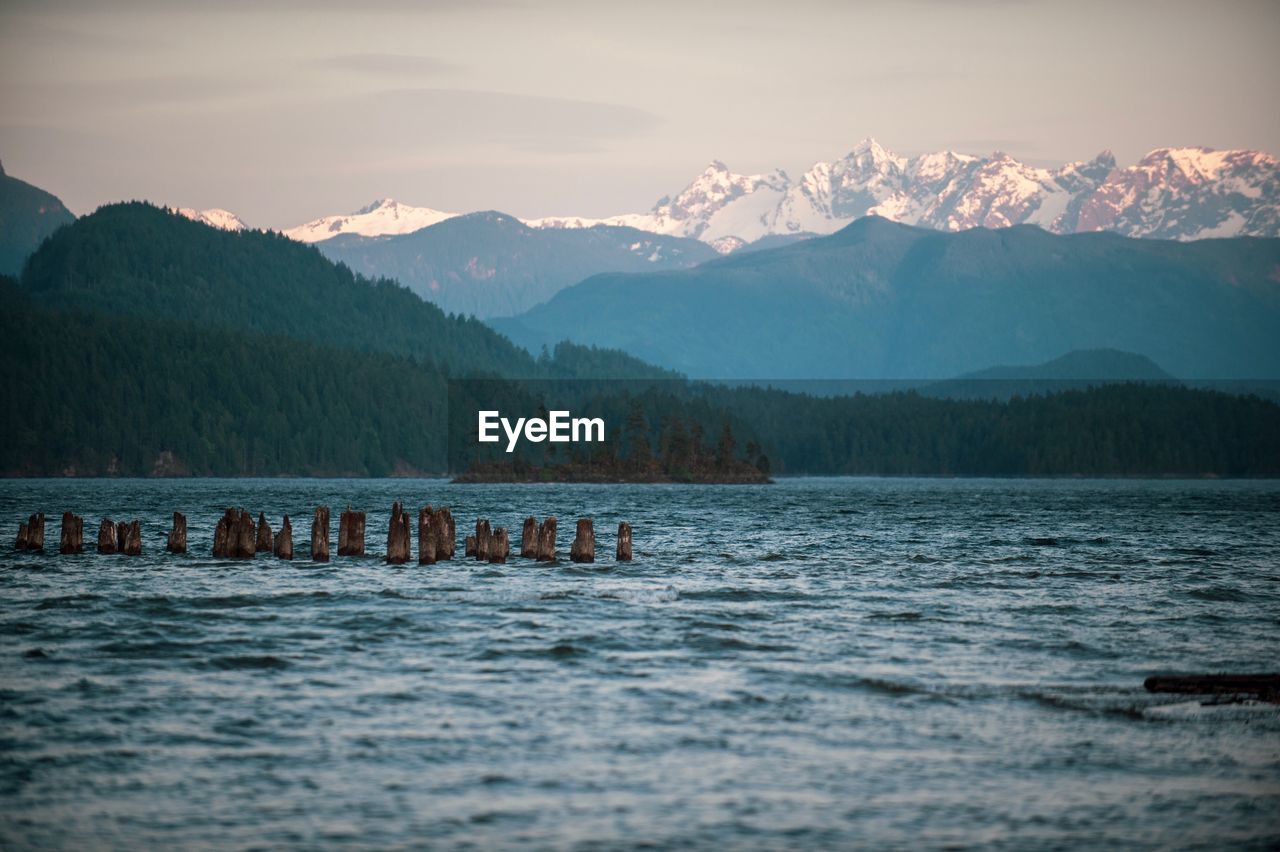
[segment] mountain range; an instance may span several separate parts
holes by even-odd
[[[57,197],[39,188],[6,174],[0,164],[0,274],[15,275],[20,271],[25,260],[41,243],[46,237],[63,225],[73,221],[74,217]]]
[[[512,217],[494,211],[453,217],[409,233],[369,237],[349,232],[315,243],[323,255],[367,276],[393,278],[446,311],[484,318],[517,314],[542,303],[567,286],[599,273],[661,271],[691,267],[718,256],[712,247],[694,239],[661,235],[625,227],[601,225],[580,230],[534,229]]]
[[[943,379],[1001,364],[1037,364],[1076,350],[1112,348],[1147,356],[1181,379],[1280,378],[1280,239],[1246,238],[1185,242],[1131,239],[1108,233],[1057,235],[1029,226],[950,233],[909,226],[872,216],[860,219],[836,233],[777,248],[727,256],[684,271],[635,275],[601,274],[562,291],[546,303],[517,317],[489,323],[529,349],[563,340],[617,347],[643,360],[700,379]]]

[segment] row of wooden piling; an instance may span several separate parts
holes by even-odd
[[[279,531],[275,533],[262,512],[256,522],[246,509],[228,508],[215,527],[212,555],[221,558],[251,558],[264,551],[284,560],[293,559],[293,532],[289,515],[284,516]],[[455,558],[456,524],[449,508],[427,506],[419,510],[417,527],[418,563],[426,565]],[[506,527],[492,528],[489,519],[478,519],[474,534],[465,537],[464,555],[483,562],[505,563],[511,554],[510,538]],[[557,519],[552,515],[539,522],[532,515],[523,521],[519,556],[547,563],[556,560]],[[97,547],[99,554],[141,555],[141,533],[139,520],[115,523],[109,517],[100,523]],[[387,534],[386,563],[405,564],[413,557],[410,516],[398,501],[393,506]],[[366,513],[348,508],[340,514],[337,554],[341,556],[364,556]],[[569,557],[575,563],[594,563],[596,546],[592,519],[578,519]],[[311,533],[311,560],[329,561],[330,509],[324,506],[315,509]],[[44,551],[45,515],[37,512],[19,526],[15,550]],[[67,511],[63,514],[59,552],[65,554],[83,553],[83,519]],[[187,553],[187,520],[184,514],[174,511],[172,527],[167,536],[166,550],[171,553]],[[632,558],[632,530],[628,522],[619,523],[614,559],[629,562]]]

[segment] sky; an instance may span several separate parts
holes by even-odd
[[[1153,148],[1188,145],[1280,152],[1280,3],[1275,0],[1048,2],[1028,0],[896,0],[892,2],[598,2],[511,0],[222,0],[216,3],[165,0],[0,0],[0,157],[6,172],[55,193],[78,215],[115,200],[144,199],[173,206],[229,208],[253,226],[283,228],[327,214],[346,213],[383,197],[449,211],[497,209],[522,217],[560,215],[600,216],[649,209],[660,196],[677,192],[714,158],[745,174],[783,168],[796,177],[814,162],[838,158],[866,136],[905,156],[946,148],[979,155],[1001,150],[1039,166],[1089,158],[1108,147],[1125,166]]]

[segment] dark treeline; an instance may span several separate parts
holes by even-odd
[[[738,476],[729,468],[786,474],[1186,476],[1280,476],[1280,407],[1264,400],[1172,385],[1115,385],[1006,400],[949,400],[908,393],[822,397],[756,388],[725,388],[676,379],[619,352],[564,345],[536,359],[477,322],[443,313],[394,283],[365,281],[310,248],[271,234],[220,232],[145,204],[106,207],[59,230],[30,258],[20,281],[0,278],[0,381],[2,385],[0,472],[9,475],[224,475],[444,473],[507,460],[500,452],[475,450],[475,408],[496,408],[517,416],[545,415],[551,405],[607,420],[608,445],[567,452],[551,445],[519,462],[536,468],[598,462],[622,478],[697,481]],[[731,465],[719,448],[727,425],[734,447]]]

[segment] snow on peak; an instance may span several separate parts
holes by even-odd
[[[311,243],[321,241],[342,234],[357,234],[363,236],[378,236],[410,233],[454,217],[459,214],[440,211],[432,208],[408,206],[388,197],[379,199],[351,214],[322,217],[284,231],[285,235],[298,241]]]
[[[247,230],[248,227],[239,216],[224,209],[218,208],[213,208],[202,210],[198,210],[194,208],[177,208],[176,212],[187,218],[222,230],[233,231]]]

